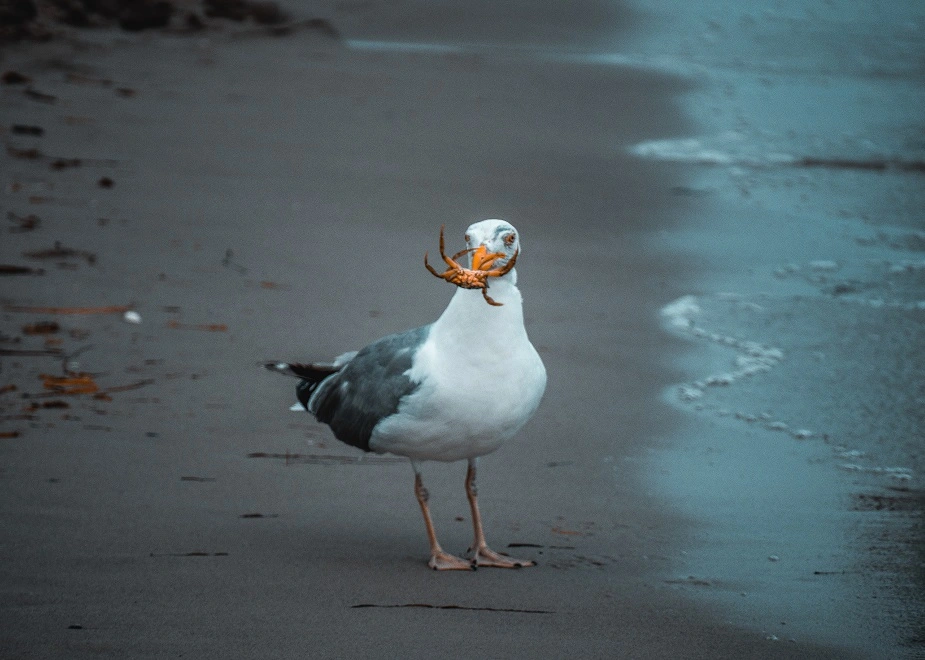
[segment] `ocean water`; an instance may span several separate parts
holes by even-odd
[[[677,585],[720,603],[729,621],[751,627],[773,640],[816,639],[860,650],[871,657],[916,657],[925,652],[925,534],[922,521],[925,477],[925,150],[925,7],[919,3],[828,3],[783,2],[729,6],[654,2],[645,6],[659,29],[631,47],[697,81],[697,87],[683,100],[696,128],[691,134],[648,141],[629,148],[636,157],[688,164],[689,179],[673,191],[686,199],[686,222],[651,239],[697,266],[699,273],[687,294],[662,309],[664,328],[691,343],[681,368],[686,378],[664,391],[665,401],[688,414],[692,425],[651,459],[652,491],[685,510],[704,530],[676,562]]]

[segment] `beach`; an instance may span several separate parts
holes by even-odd
[[[25,79],[0,85],[4,132],[1,263],[21,270],[4,276],[0,322],[0,485],[0,644],[6,657],[366,657],[891,658],[920,656],[922,648],[922,414],[923,218],[920,67],[909,61],[921,44],[922,12],[875,17],[855,30],[861,56],[840,59],[829,50],[843,23],[808,15],[796,2],[768,13],[593,3],[539,12],[529,3],[472,5],[449,15],[425,3],[286,4],[288,29],[207,18],[204,29],[57,28],[53,39],[5,44],[0,67]],[[480,463],[480,499],[490,545],[538,561],[536,569],[441,573],[426,569],[427,547],[407,460],[354,451],[304,413],[290,412],[294,384],[262,370],[264,360],[322,361],[438,317],[454,291],[422,267],[446,223],[448,246],[459,246],[468,224],[492,216],[511,221],[523,235],[518,270],[528,333],[546,365],[550,383],[538,413],[517,437]],[[437,530],[447,551],[464,553],[471,532],[461,464],[425,468]],[[804,38],[800,57],[779,57],[778,29]]]

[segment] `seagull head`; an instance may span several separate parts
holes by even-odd
[[[510,223],[497,219],[488,219],[470,225],[466,231],[465,237],[467,248],[471,249],[470,256],[470,266],[477,271],[488,256],[501,255],[491,261],[491,268],[498,268],[507,264],[516,253],[519,257],[520,246],[519,233]],[[516,281],[516,276],[512,270],[511,274]]]

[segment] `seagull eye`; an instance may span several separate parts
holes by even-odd
[[[515,234],[511,233],[506,235],[503,240],[504,240],[505,245],[510,246],[514,243],[515,238]]]
[[[469,243],[471,239],[469,234],[465,234],[464,239],[466,243]]]

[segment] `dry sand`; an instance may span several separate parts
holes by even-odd
[[[689,421],[659,398],[664,388],[685,378],[676,361],[685,345],[659,328],[658,309],[682,293],[696,270],[650,239],[679,222],[681,165],[643,161],[625,154],[633,143],[686,134],[677,99],[691,85],[679,77],[622,67],[588,67],[508,52],[482,54],[362,51],[310,29],[275,39],[235,28],[192,36],[74,31],[49,43],[6,47],[1,68],[24,73],[39,97],[11,84],[0,88],[7,147],[41,150],[38,159],[5,154],[3,205],[11,215],[0,243],[1,263],[43,268],[45,273],[4,277],[2,382],[18,388],[1,394],[4,439],[0,445],[0,632],[4,657],[675,657],[862,657],[864,650],[771,638],[761,630],[738,627],[678,581],[673,567],[695,524],[652,491],[648,457]],[[292,385],[257,368],[265,358],[323,359],[437,317],[453,291],[427,274],[420,261],[444,222],[456,240],[469,222],[486,217],[506,217],[522,231],[525,249],[519,268],[528,326],[551,377],[541,410],[520,436],[482,463],[480,490],[490,544],[540,561],[534,570],[442,574],[426,570],[426,540],[405,461],[360,457],[303,414],[288,413]],[[460,464],[427,470],[437,527],[447,550],[464,552],[470,534]],[[64,369],[90,373],[106,396],[47,394],[39,374],[64,375]],[[330,11],[342,34],[381,39],[388,26],[363,32],[377,11]],[[22,307],[66,308],[129,305],[142,319],[134,325],[117,313],[69,315],[20,311]],[[45,320],[61,325],[52,335],[26,335],[22,326]],[[626,16],[601,7],[600,21],[621,33]],[[76,250],[38,262],[22,254],[55,247]],[[42,127],[42,137],[11,133],[12,124]],[[13,232],[30,213],[41,218],[35,230]]]

